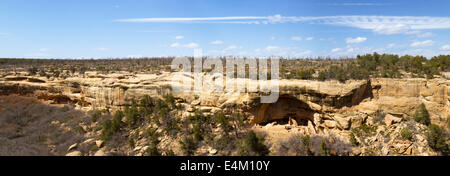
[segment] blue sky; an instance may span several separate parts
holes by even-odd
[[[213,56],[233,55],[246,56],[270,56],[303,57],[329,56],[334,58],[374,52],[431,56],[450,53],[450,0],[425,1],[421,0],[369,0],[365,1],[347,0],[338,1],[324,0],[239,0],[190,0],[63,0],[1,0],[0,5],[0,57],[35,58],[89,58],[174,56],[193,55],[195,47],[202,49],[204,55]]]

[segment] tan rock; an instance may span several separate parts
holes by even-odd
[[[78,143],[74,143],[76,144],[72,144],[72,145],[68,147],[67,151],[72,151],[70,150],[74,149],[78,147]]]
[[[82,156],[82,153],[79,151],[74,151],[72,152],[68,153],[64,156]]]
[[[104,144],[104,141],[102,140],[99,140],[95,141],[96,145],[98,148],[102,148]]]
[[[403,119],[394,116],[390,114],[387,114],[384,119],[384,121],[387,126],[391,126],[392,124],[401,122],[402,120]]]
[[[339,114],[334,114],[336,115],[332,118],[337,122],[337,127],[341,129],[346,130],[350,128],[350,122],[351,118],[347,117],[345,117]]]
[[[337,122],[332,120],[325,120],[324,123],[325,127],[330,128],[335,128],[337,126]]]

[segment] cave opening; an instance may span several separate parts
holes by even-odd
[[[315,111],[311,109],[309,105],[305,102],[294,97],[290,96],[280,96],[277,102],[269,104],[260,103],[256,105],[252,112],[254,116],[254,123],[262,125],[265,125],[269,123],[276,122],[281,125],[288,124],[293,124],[305,126],[307,125],[308,121],[314,122],[314,115]]]

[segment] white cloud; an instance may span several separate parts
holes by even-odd
[[[220,40],[216,40],[216,41],[211,42],[211,44],[216,45],[220,45],[224,43],[224,42]]]
[[[394,34],[405,33],[411,30],[411,29],[408,25],[402,24],[397,24],[393,25],[389,24],[382,24],[376,27],[372,30],[376,33],[388,35]]]
[[[356,38],[348,38],[346,39],[346,43],[351,44],[361,43],[366,41],[368,39],[365,37],[358,37]]]
[[[227,47],[226,50],[229,50],[238,48],[238,47],[234,45],[231,45]]]
[[[271,39],[271,40],[275,40],[277,38],[272,36]]]
[[[273,51],[279,49],[279,47],[277,46],[267,46],[265,49],[265,50],[271,52],[269,51]]]
[[[331,50],[332,53],[341,52],[343,50],[340,48],[335,48]]]
[[[50,49],[46,48],[42,48],[38,50],[41,52],[46,52]]]
[[[424,33],[418,34],[418,37],[423,37],[421,38],[429,37],[433,36],[433,33],[429,32]]]
[[[447,51],[450,50],[450,45],[444,45],[439,49]]]
[[[313,40],[313,37],[308,37],[304,40],[309,40],[307,41]]]
[[[95,48],[95,50],[100,51],[106,51],[110,49],[103,47],[99,47],[101,48]]]
[[[391,43],[387,45],[387,48],[392,48],[396,46],[396,44],[395,43]]]
[[[420,41],[414,42],[409,46],[414,47],[423,47],[432,46],[435,42],[432,40],[426,40],[424,41]]]
[[[185,45],[184,46],[184,47],[189,48],[197,48],[199,45],[196,43],[190,43]]]
[[[302,40],[302,38],[298,36],[294,36],[290,38],[292,39],[290,40],[298,41]]]
[[[197,48],[200,46],[196,43],[181,44],[177,42],[172,44],[171,43],[170,47],[177,48],[177,47],[184,48]]]
[[[171,43],[170,47],[179,47],[181,45],[177,42],[172,44]]]
[[[175,39],[180,40],[178,39],[183,39],[185,37],[183,36],[176,36]]]
[[[290,22],[293,23],[299,23],[322,24],[344,26],[370,30],[377,33],[387,35],[405,33],[412,31],[434,29],[450,29],[450,17],[440,17],[418,16],[288,16],[275,15],[271,16],[240,16],[218,17],[181,18],[146,18],[124,19],[119,19],[114,21],[121,22],[147,22],[156,23],[160,22],[181,23],[220,23],[243,24],[273,24]]]

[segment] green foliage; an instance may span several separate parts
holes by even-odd
[[[365,136],[369,136],[375,133],[376,131],[376,127],[371,126],[364,124],[356,128],[354,128],[353,127],[352,132],[357,135],[355,136],[361,137]]]
[[[150,156],[160,156],[161,154],[158,150],[158,148],[157,147],[160,142],[159,139],[160,133],[158,133],[156,128],[153,128],[149,127],[144,131],[144,135],[148,138],[149,138],[150,144],[150,146],[147,152]]]
[[[426,108],[424,104],[422,103],[419,107],[415,112],[413,116],[414,120],[419,123],[426,125],[430,125],[430,117],[429,113]]]
[[[264,156],[270,153],[267,147],[264,143],[264,137],[260,135],[258,135],[253,131],[249,131],[247,135],[239,147],[239,153],[240,155],[249,156],[254,156],[252,155],[259,156]]]
[[[413,135],[409,128],[407,127],[403,128],[400,132],[401,138],[405,140],[410,140],[410,142],[413,138]]]
[[[194,116],[190,117],[190,119],[189,120],[193,127],[192,129],[193,131],[193,136],[194,140],[199,141],[203,140],[204,139],[204,135],[208,126],[209,125],[211,124],[210,119],[212,119],[207,116],[204,116],[203,113],[198,110],[195,110],[194,112]]]
[[[36,74],[38,70],[36,67],[31,67],[27,69],[27,71],[29,74],[30,75],[36,75]]]
[[[101,116],[102,115],[101,111],[95,110],[93,114],[91,116],[90,120],[92,123],[97,122],[97,121]]]
[[[351,133],[350,134],[350,139],[349,139],[351,144],[354,146],[359,146],[359,143],[356,138],[353,132]]]
[[[120,130],[121,124],[122,123],[121,121],[123,117],[123,113],[121,111],[117,111],[119,112],[116,112],[112,120],[109,119],[103,122],[102,127],[102,131],[100,137],[102,140],[107,141],[109,140],[112,135]]]
[[[309,147],[311,142],[310,136],[309,135],[305,135],[301,137],[302,144],[307,147]]]
[[[320,154],[322,156],[330,156],[330,149],[326,147],[328,146],[326,145],[325,141],[322,141],[320,145],[321,149]]]
[[[46,72],[43,70],[42,69],[39,73],[39,77],[40,76],[42,77],[47,76]]]
[[[194,155],[197,148],[197,144],[192,136],[186,136],[179,142],[181,146],[181,149],[185,155],[190,156]]]
[[[100,137],[102,140],[107,141],[111,138],[110,137],[116,132],[113,129],[112,125],[112,121],[111,120],[107,120],[103,123],[102,127],[102,131]]]
[[[225,133],[227,133],[231,131],[233,129],[231,125],[230,124],[229,120],[227,119],[223,113],[219,113],[214,115],[215,119],[214,117],[215,123],[216,123],[223,129]]]
[[[450,154],[450,150],[449,146],[446,142],[446,140],[445,135],[443,131],[438,125],[432,124],[428,127],[428,131],[426,133],[428,144],[434,150],[442,152],[444,155],[448,155]]]
[[[140,116],[137,106],[136,102],[133,99],[132,102],[131,106],[126,106],[124,111],[125,119],[126,122],[129,127],[132,127],[138,123]]]
[[[131,136],[129,136],[128,141],[129,147],[133,149],[135,146],[135,141],[133,137]]]
[[[327,78],[327,73],[324,71],[320,71],[317,79],[320,81],[325,81]]]

